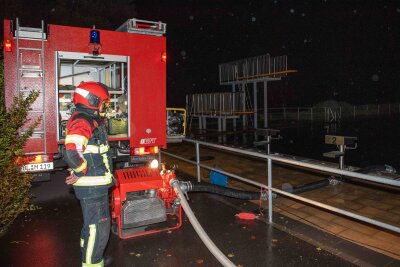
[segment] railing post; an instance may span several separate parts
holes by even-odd
[[[342,171],[344,168],[344,154],[340,156],[339,161],[339,167]],[[344,145],[339,145],[339,151],[342,153],[346,152],[345,151]]]
[[[201,178],[200,174],[201,176],[200,169],[200,159],[199,144],[198,142],[195,143],[196,147],[196,155],[197,171],[197,178],[198,182],[201,182]]]
[[[268,215],[269,223],[272,223],[272,161],[269,157],[268,160],[268,170],[267,168],[268,176]]]
[[[300,119],[300,110],[298,106],[297,111],[297,116],[299,122]]]
[[[286,122],[286,109],[284,105],[283,106],[283,111],[284,119]]]

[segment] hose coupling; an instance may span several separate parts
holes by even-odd
[[[179,187],[179,183],[180,181],[178,179],[174,178],[170,180],[170,186],[173,188],[177,187],[178,185]]]
[[[186,192],[192,191],[192,187],[193,187],[191,182],[189,181],[179,181],[179,186],[181,190],[184,193],[188,193]]]
[[[329,178],[329,185],[334,185],[334,186],[339,184],[342,182],[338,179],[333,178]]]
[[[262,201],[263,199],[264,201],[268,200],[268,191],[261,191],[260,197]]]

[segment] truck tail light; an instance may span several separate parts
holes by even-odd
[[[158,146],[153,146],[149,147],[143,147],[135,148],[131,149],[131,155],[141,155],[156,154],[160,151],[159,150]]]
[[[167,60],[167,53],[165,52],[164,51],[161,55],[161,60],[162,62],[166,62]]]
[[[20,165],[26,164],[41,163],[52,162],[53,160],[53,159],[52,155],[41,154],[39,155],[34,155],[24,156],[18,157],[17,162]]]
[[[29,163],[41,163],[48,162],[52,161],[52,157],[49,155],[47,155],[43,154],[45,155],[40,155],[28,156]]]
[[[8,39],[4,41],[4,44],[5,52],[12,52],[12,45],[11,40]]]

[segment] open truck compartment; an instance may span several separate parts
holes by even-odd
[[[104,55],[95,57],[82,53],[60,52],[56,52],[57,68],[56,76],[58,80],[57,84],[58,106],[58,141],[65,139],[65,128],[68,120],[74,111],[75,107],[73,103],[73,93],[76,87],[82,82],[94,81],[103,83],[107,86],[110,94],[110,101],[104,105],[102,116],[105,118],[106,126],[108,130],[109,138],[120,139],[126,139],[129,135],[129,123],[130,119],[129,98],[129,57],[125,56],[109,55]]]

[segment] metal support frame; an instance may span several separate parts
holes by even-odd
[[[245,114],[246,110],[246,98],[245,83],[242,83],[241,91],[243,95],[244,96],[240,99],[244,102],[240,103],[242,104],[242,113],[243,111],[242,120],[242,128],[245,129],[247,122],[247,115]]]
[[[290,159],[277,155],[267,155],[251,151],[246,151],[230,147],[189,139],[184,139],[184,141],[194,143],[196,147],[196,162],[187,159],[161,150],[161,153],[178,159],[195,165],[197,166],[197,175],[198,181],[201,181],[200,172],[200,167],[221,173],[230,177],[255,186],[263,188],[268,190],[268,196],[269,222],[272,223],[273,221],[272,213],[273,209],[272,193],[274,193],[312,205],[335,213],[361,221],[398,233],[400,233],[400,227],[382,222],[374,219],[328,205],[275,188],[272,185],[272,162],[274,161],[308,169],[316,170],[329,173],[334,174],[357,178],[363,180],[396,187],[400,187],[400,181],[349,171]],[[267,185],[251,180],[247,178],[212,167],[200,163],[200,152],[199,150],[200,144],[209,147],[225,151],[237,153],[267,160]]]
[[[232,91],[233,95],[232,93],[233,112],[235,112],[234,107],[235,109],[235,85],[233,82],[232,87]],[[235,117],[233,120],[233,130],[236,131],[237,122]],[[400,110],[400,107],[399,108]]]
[[[222,132],[222,118],[220,117],[217,118],[218,124],[218,133],[220,133]],[[219,134],[218,137],[218,142],[220,143],[222,142],[222,138],[221,134]]]
[[[273,208],[272,203],[272,159],[268,158],[268,165],[267,170],[268,174],[267,175],[268,179],[267,183],[268,193],[268,213],[269,223],[272,223],[272,216],[273,216],[272,212]]]
[[[200,154],[199,143],[195,143],[196,151],[196,160],[197,170],[197,174],[198,182],[201,182],[201,178],[200,165]]]
[[[345,146],[343,145],[339,145],[339,151],[344,154],[340,156],[339,159],[339,167],[342,171],[344,168],[344,158]]]
[[[268,94],[267,94],[268,92],[267,81],[264,81],[264,128],[268,128]]]
[[[254,81],[253,84],[253,102],[254,118],[254,128],[257,129],[258,127],[258,121],[257,104],[258,100],[257,99],[257,82]]]

